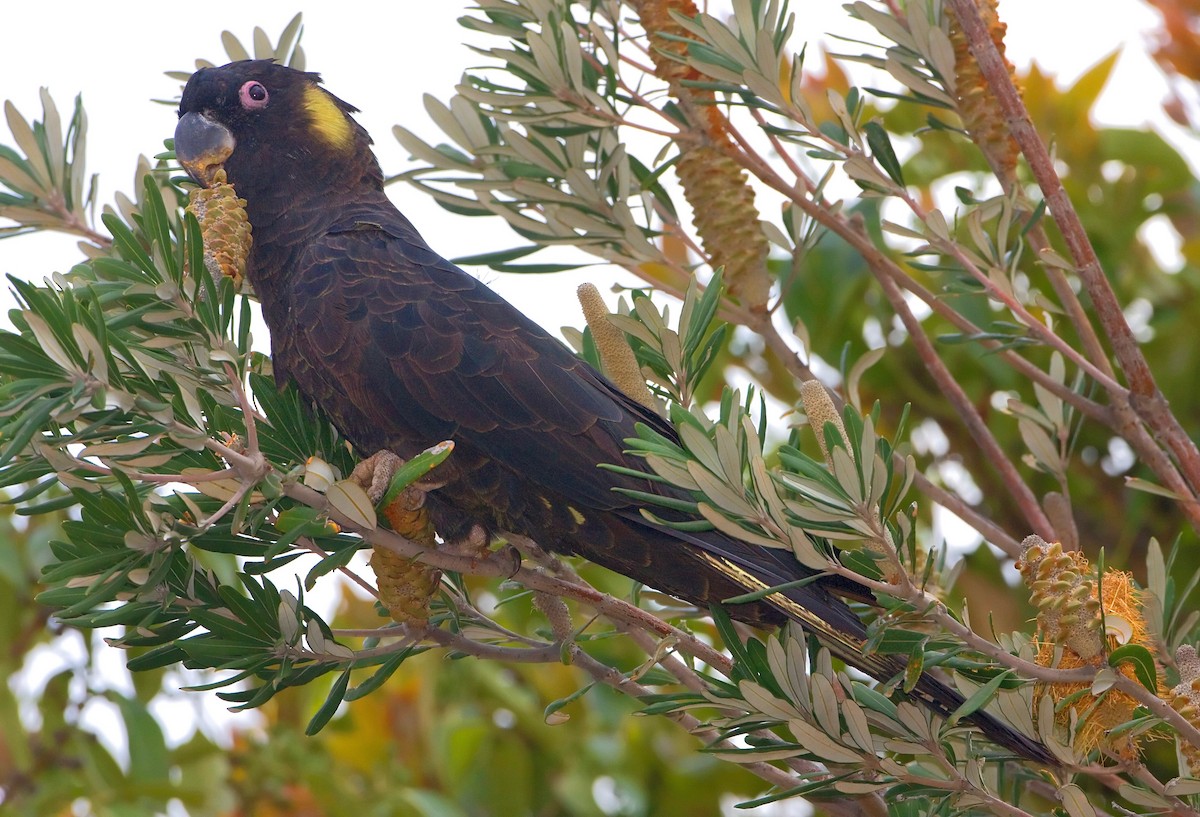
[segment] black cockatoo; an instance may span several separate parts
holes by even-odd
[[[670,439],[678,439],[672,426],[631,399],[493,291],[434,252],[387,197],[369,135],[351,116],[357,110],[321,87],[318,77],[264,59],[197,70],[182,93],[174,150],[185,170],[203,186],[221,169],[245,202],[254,240],[246,270],[270,330],[274,371],[279,382],[293,381],[364,455],[387,449],[407,459],[441,440],[454,440],[455,452],[436,472],[444,486],[428,494],[427,506],[438,533],[451,540],[474,528],[522,533],[555,552],[579,555],[663,592],[706,606],[755,590],[813,577],[789,552],[754,546],[714,532],[683,532],[650,523],[638,503],[613,488],[650,489],[639,479],[597,467],[604,463],[645,470],[644,461],[626,453],[624,440],[636,436],[635,423],[645,423]],[[729,606],[729,615],[762,626],[797,620],[842,659],[883,681],[905,668],[895,657],[864,654],[865,625],[835,591],[845,590],[823,577],[753,603]],[[1050,761],[1043,746],[982,713],[973,718],[991,739],[1027,758]],[[928,674],[919,681],[912,695],[945,715],[964,699]]]

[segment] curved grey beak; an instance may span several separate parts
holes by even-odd
[[[180,118],[176,128],[174,141],[176,157],[186,171],[196,182],[205,187],[211,186],[217,173],[234,150],[236,142],[231,130],[201,113],[191,112]]]

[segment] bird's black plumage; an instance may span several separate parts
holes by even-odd
[[[455,440],[455,453],[436,473],[445,484],[427,497],[435,526],[446,539],[464,535],[471,526],[522,533],[554,551],[579,554],[645,584],[704,606],[756,589],[813,576],[788,553],[749,545],[714,532],[686,533],[655,526],[642,517],[638,504],[613,488],[652,489],[649,483],[596,467],[605,462],[645,470],[643,461],[626,453],[624,439],[636,436],[635,423],[646,423],[668,438],[678,439],[671,426],[635,402],[490,289],[436,254],[383,193],[383,179],[365,131],[349,116],[355,109],[318,87],[318,77],[265,61],[243,61],[193,74],[182,97],[175,149],[189,172],[202,179],[220,164],[246,205],[254,240],[247,270],[270,328],[276,376],[296,383],[365,455],[385,448],[407,458],[444,439]],[[884,680],[904,668],[891,657],[864,655],[865,626],[822,578],[762,602],[730,606],[730,615],[759,625],[797,619],[845,660]],[[1027,756],[1046,759],[1040,746],[985,716],[977,721],[993,739]],[[918,697],[945,714],[963,699],[928,675],[918,684]]]

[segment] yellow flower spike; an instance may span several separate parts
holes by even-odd
[[[837,411],[824,386],[818,380],[808,380],[801,383],[800,388],[801,400],[826,464],[832,467],[832,458],[826,444],[824,429],[826,423],[833,423],[845,445],[847,451],[853,457],[852,451],[841,415]]]
[[[609,312],[598,290],[593,284],[586,283],[577,287],[577,296],[583,310],[585,318],[603,362],[605,373],[619,389],[645,407],[657,413],[661,411],[648,387],[632,350],[623,332],[608,319]]]
[[[1107,666],[1107,654],[1124,644],[1140,644],[1153,652],[1154,645],[1141,612],[1140,593],[1128,572],[1107,570],[1098,584],[1087,559],[1080,551],[1064,551],[1060,543],[1048,543],[1035,535],[1024,539],[1022,554],[1017,565],[1031,591],[1031,600],[1038,611],[1038,629],[1041,637],[1037,663],[1062,669]],[[1043,689],[1056,703],[1071,697],[1073,702],[1058,712],[1057,721],[1066,728],[1077,719],[1073,746],[1081,755],[1101,747],[1130,759],[1137,754],[1135,739],[1127,734],[1111,737],[1112,730],[1130,720],[1138,703],[1126,694],[1110,688],[1098,695],[1090,694],[1091,682],[1076,683],[1043,685]],[[1115,671],[1136,679],[1132,664],[1124,662]],[[1104,624],[1101,630],[1101,604]]]
[[[242,289],[247,260],[252,242],[251,226],[245,211],[246,201],[238,197],[232,185],[227,182],[224,170],[219,170],[209,188],[197,188],[190,193],[187,210],[195,216],[200,225],[204,246],[204,264],[215,280],[222,276],[230,277],[237,289]]]

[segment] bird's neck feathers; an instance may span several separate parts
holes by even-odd
[[[376,200],[386,202],[382,172],[371,148],[372,139],[335,98],[314,83],[303,89],[298,115],[279,140],[239,146],[226,165],[236,192],[247,201],[247,214],[253,230],[251,281],[257,289],[264,289],[287,274],[289,263],[310,239],[321,236],[332,225],[339,222],[348,208]]]

